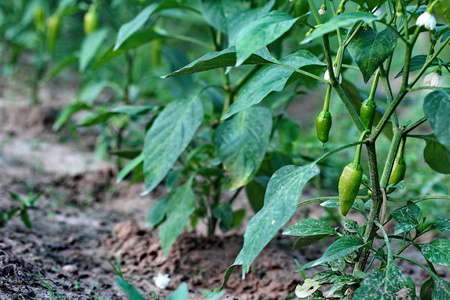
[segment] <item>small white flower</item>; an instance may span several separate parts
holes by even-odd
[[[423,26],[427,29],[429,30],[433,30],[435,28],[436,24],[436,20],[434,16],[434,15],[429,12],[425,11],[424,13],[419,16],[416,22],[416,25],[419,26]]]
[[[320,16],[321,15],[325,15],[326,11],[325,9],[321,8],[320,8],[318,12]]]
[[[153,277],[153,280],[156,286],[157,287],[161,289],[166,289],[171,279],[170,278],[168,274],[164,274],[158,273],[157,277]]]
[[[423,82],[425,86],[431,86],[435,87],[439,86],[439,84],[441,76],[436,72],[432,72],[425,77]]]
[[[324,79],[328,81],[330,80],[329,72],[327,69],[324,74]],[[342,76],[339,76],[339,83],[343,82],[342,81]],[[337,68],[333,67],[333,71],[336,76],[336,69]]]

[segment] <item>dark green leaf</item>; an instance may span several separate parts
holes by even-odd
[[[265,177],[255,177],[253,181],[249,182],[246,186],[246,190],[247,198],[248,199],[251,206],[255,213],[259,211],[263,206],[264,204],[264,198],[266,190],[267,184],[269,181],[269,177],[263,176]]]
[[[95,100],[106,86],[107,86],[108,82],[107,81],[99,80],[91,80],[85,84],[78,90],[77,95],[77,99],[81,102],[83,102],[91,106]]]
[[[358,228],[359,228],[358,224],[353,220],[349,219],[345,219],[341,221],[341,222],[345,230],[352,233],[357,233],[359,232]]]
[[[70,119],[73,114],[81,110],[90,108],[90,106],[84,103],[73,103],[66,107],[59,113],[58,117],[53,126],[52,129],[56,131],[60,129],[62,125],[63,125]]]
[[[421,251],[425,258],[432,263],[440,264],[443,265],[450,266],[450,241],[447,239],[437,239],[428,244],[421,245]]]
[[[176,0],[167,0],[157,3],[153,3],[149,5],[140,12],[134,19],[123,25],[121,27],[119,30],[115,46],[114,47],[114,51],[118,49],[130,36],[136,32],[141,29],[151,15],[157,12],[162,10],[171,8],[180,7],[180,6]]]
[[[391,216],[399,223],[407,223],[417,225],[421,225],[423,222],[423,214],[419,207],[415,204],[412,202],[407,202],[409,203],[405,206],[395,210],[391,213]]]
[[[213,215],[216,219],[220,220],[221,224],[220,228],[225,232],[233,228],[233,212],[230,204],[228,203],[221,203],[216,206],[213,207],[213,212],[212,210]]]
[[[298,18],[293,18],[290,14],[280,11],[271,11],[254,21],[246,25],[239,33],[236,39],[236,45],[237,57],[236,66],[240,65],[253,53],[265,47],[277,39],[292,27]]]
[[[442,217],[437,219],[436,218],[435,224],[437,229],[444,233],[446,233],[450,232],[450,218],[446,217]]]
[[[385,270],[369,274],[361,283],[360,287],[355,291],[354,298],[360,300],[387,299],[415,299],[415,291],[410,289],[408,279],[401,272],[400,268],[393,262],[390,262]]]
[[[29,218],[29,215],[26,209],[22,210],[20,215],[21,219],[26,227],[28,228],[32,228],[32,226],[31,222]]]
[[[122,149],[124,150],[119,150],[109,151],[108,153],[112,155],[116,155],[119,157],[121,157],[129,159],[133,159],[137,157],[141,152],[141,150],[139,149]]]
[[[118,183],[123,180],[126,176],[140,164],[143,163],[144,159],[144,154],[142,153],[136,157],[125,166],[119,173],[117,177],[116,183]]]
[[[187,224],[190,216],[194,211],[196,207],[196,201],[195,196],[192,190],[192,177],[187,183],[175,190],[173,194],[170,195],[166,209],[166,219],[165,223],[161,225],[159,232],[159,237],[164,258],[166,256],[170,248],[180,235]]]
[[[450,24],[450,1],[448,0],[444,0],[435,4],[434,8],[441,18],[448,24]]]
[[[269,242],[282,226],[286,224],[295,212],[298,205],[298,200],[307,181],[314,177],[319,173],[319,169],[316,164],[312,163],[301,167],[292,165],[286,166],[276,171],[270,180],[267,189],[263,207],[250,221],[247,227],[244,237],[244,245],[233,265],[229,267],[225,275],[224,284],[225,284],[236,265],[242,265],[244,277],[248,271],[252,262]]]
[[[279,91],[283,90],[294,71],[278,66],[267,66],[257,73],[239,92],[239,96],[236,100],[230,107],[222,119],[226,119],[237,113],[261,102],[268,94],[274,91]],[[280,64],[288,66],[297,69],[305,66],[314,65],[322,66],[325,64],[310,52],[306,50],[300,50],[280,60]]]
[[[79,60],[79,68],[80,72],[84,72],[86,68],[91,61],[102,45],[104,40],[106,37],[108,32],[107,28],[102,28],[93,32],[85,38],[82,44],[81,49]]]
[[[348,51],[358,65],[366,84],[377,68],[391,55],[395,48],[397,43],[397,36],[391,28],[387,28],[379,33],[369,27],[366,31],[362,26],[348,45]]]
[[[246,212],[246,210],[245,209],[241,209],[233,212],[233,228],[236,228],[240,226],[245,216]]]
[[[348,236],[339,239],[329,246],[324,253],[321,258],[310,262],[304,265],[301,269],[302,270],[311,268],[321,264],[329,262],[345,256],[355,251],[364,246],[364,242],[358,237],[354,236]]]
[[[154,203],[150,209],[147,216],[146,225],[148,227],[153,227],[161,223],[166,215],[167,207],[170,196],[167,196],[163,198]]]
[[[173,77],[201,72],[213,69],[229,67],[234,66],[236,62],[236,51],[235,47],[231,47],[226,49],[219,52],[211,52],[205,55],[182,68],[169,74],[162,77],[163,78]],[[277,63],[278,61],[272,57],[266,48],[265,48],[256,52],[249,57],[247,59],[243,64],[256,64],[261,65]]]
[[[67,67],[72,64],[78,61],[79,60],[78,53],[69,56],[63,59],[51,68],[43,78],[39,80],[39,84],[42,85],[46,84],[48,82],[56,76]]]
[[[188,297],[189,291],[186,283],[184,282],[182,283],[181,283],[174,293],[170,295],[167,299],[168,300],[186,300]]]
[[[423,283],[423,284],[420,291],[420,299],[423,300],[432,300],[432,296],[434,289],[434,282],[432,278],[429,279]]]
[[[141,295],[129,282],[120,277],[117,277],[115,280],[120,289],[129,297],[130,297],[130,300],[146,300],[146,298]]]
[[[418,55],[411,58],[409,71],[411,72],[416,71],[422,69],[426,62],[428,57],[427,55]],[[449,64],[444,62],[440,59],[439,58],[435,58],[428,67],[438,66],[440,61],[442,66],[448,66]],[[402,70],[394,77],[397,78],[403,75],[403,67]]]
[[[293,154],[294,143],[300,140],[300,127],[297,123],[293,121],[288,118],[284,118],[279,120],[276,125],[276,129],[270,144],[270,148],[274,148],[279,152],[286,155],[292,156]]]
[[[351,285],[355,283],[356,283],[354,277],[350,275],[341,275],[343,276],[339,276],[334,282],[327,296],[327,297],[331,297],[336,291],[342,288],[346,285]]]
[[[228,33],[229,20],[231,24],[234,20],[229,17],[239,10],[239,0],[202,0],[202,13],[204,18],[211,26],[220,31],[224,33]]]
[[[351,0],[354,2],[362,6],[363,6],[367,5],[370,10],[373,10],[376,6],[380,7],[380,5],[384,3],[387,0]]]
[[[238,114],[233,118],[221,123],[217,129],[215,139],[215,145],[218,155],[231,179],[231,183],[228,189],[235,189],[247,184],[258,171],[267,149],[272,128],[272,115],[269,109],[262,107],[254,107]]]
[[[144,167],[146,194],[153,190],[164,178],[172,167],[180,155],[189,144],[203,120],[203,110],[201,101],[196,96],[189,99],[173,102],[166,106],[156,119],[147,133],[144,142]]]
[[[139,115],[144,114],[150,111],[156,110],[158,108],[157,106],[149,105],[121,105],[123,106],[118,106],[111,110],[111,112],[116,113],[131,115]]]
[[[287,235],[305,237],[303,236],[325,235],[330,235],[335,234],[335,230],[326,222],[321,220],[313,219],[306,219],[292,225],[286,229],[283,233],[283,235]]]
[[[435,135],[441,144],[445,146],[449,151],[450,149],[450,88],[434,91],[430,93],[425,97],[423,107],[425,115],[429,122],[432,128]]]
[[[377,17],[370,13],[366,12],[349,12],[347,13],[343,13],[330,19],[330,20],[314,30],[310,35],[301,42],[301,44],[305,44],[311,41],[316,38],[321,37],[325,34],[335,31],[340,28],[350,27],[356,23],[360,21],[367,23],[369,23],[380,19],[380,17]]]
[[[79,126],[88,127],[103,123],[109,119],[118,114],[111,112],[104,112],[99,114],[91,113],[87,115],[86,115],[81,119],[77,125]]]
[[[432,134],[425,139],[426,143],[423,154],[426,163],[435,171],[444,174],[450,174],[450,150],[439,142]]]

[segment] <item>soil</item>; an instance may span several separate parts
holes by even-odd
[[[163,189],[158,189],[149,196],[139,196],[144,189],[142,184],[128,185],[128,183],[115,184],[116,170],[114,164],[97,160],[93,152],[96,136],[94,131],[80,133],[83,145],[74,146],[68,132],[53,133],[51,128],[59,110],[73,97],[68,90],[59,99],[49,91],[44,90],[44,98],[51,99],[38,106],[30,107],[23,98],[11,100],[11,96],[5,92],[0,93],[0,208],[3,213],[16,204],[8,192],[25,196],[31,191],[44,193],[30,213],[32,228],[28,229],[18,217],[11,220],[0,231],[0,299],[51,299],[51,295],[62,296],[67,299],[128,299],[115,282],[116,275],[110,263],[117,265],[117,257],[121,254],[121,267],[125,278],[147,299],[165,299],[183,282],[187,283],[189,290],[189,299],[204,299],[208,292],[220,287],[227,267],[232,264],[242,246],[245,226],[251,216],[249,212],[242,227],[230,231],[225,234],[218,232],[216,237],[205,237],[205,225],[196,231],[185,231],[173,246],[166,260],[164,260],[157,233],[145,227],[146,213],[153,203],[163,195]],[[297,269],[295,259],[302,265],[321,256],[330,240],[299,250],[292,250],[294,240],[279,233],[258,257],[244,280],[241,279],[241,270],[237,267],[225,287],[227,293],[222,299],[286,299],[303,280],[302,275],[293,272]],[[428,274],[414,265],[403,263],[401,267],[404,274],[411,277],[418,287],[429,278]],[[290,224],[307,214],[311,217],[320,217],[324,210],[316,205],[296,213]],[[156,287],[152,279],[159,273],[169,274],[171,279],[168,289],[162,290]],[[238,208],[250,209],[242,192],[234,204]],[[404,254],[425,263],[416,250],[412,249]],[[450,276],[447,268],[436,268],[441,276],[447,280]],[[307,276],[312,276],[317,270],[305,272]],[[305,199],[309,196],[306,190]]]

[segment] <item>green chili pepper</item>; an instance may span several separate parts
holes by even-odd
[[[83,22],[85,34],[88,35],[95,31],[98,25],[98,15],[96,11],[96,7],[92,6],[91,6],[88,11],[84,16],[84,24]]]
[[[53,52],[58,33],[59,33],[60,25],[60,20],[59,16],[55,15],[51,15],[47,20],[47,48],[49,52]]]
[[[322,111],[321,112],[316,119],[316,132],[318,137],[321,142],[325,143],[328,141],[329,133],[330,129],[332,125],[332,117],[329,111]]]
[[[44,9],[42,5],[38,5],[34,11],[33,14],[34,22],[36,29],[38,32],[43,33],[45,30],[45,20],[44,16],[45,14]]]
[[[394,161],[393,167],[389,178],[388,185],[394,184],[392,185],[394,185],[398,183],[404,179],[406,171],[406,163],[404,159],[402,158],[396,158]]]
[[[362,103],[360,110],[360,117],[361,121],[365,128],[371,130],[375,115],[376,111],[376,102],[369,98]]]

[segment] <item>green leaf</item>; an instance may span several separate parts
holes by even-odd
[[[330,19],[330,20],[314,30],[310,35],[301,42],[301,44],[305,44],[315,39],[316,38],[321,37],[325,34],[332,32],[340,28],[344,28],[353,26],[355,24],[360,21],[367,23],[369,23],[380,19],[381,17],[377,17],[370,13],[366,12],[350,12],[346,13],[343,13]]]
[[[129,282],[120,277],[117,277],[115,280],[120,289],[132,300],[146,300],[146,298],[141,295]]]
[[[189,144],[203,120],[203,109],[201,101],[198,97],[193,97],[187,100],[176,101],[169,104],[164,109],[158,116],[147,133],[144,142],[144,169],[146,190],[144,194],[146,194],[153,190],[164,178],[172,167],[180,155]]]
[[[378,7],[386,1],[387,0],[351,0],[354,2],[362,6],[363,6],[367,5],[370,10],[372,10],[376,7],[378,6]]]
[[[430,135],[425,138],[426,144],[423,153],[425,161],[434,171],[444,174],[450,174],[450,150],[439,142],[434,135]]]
[[[156,39],[161,39],[165,36],[160,33],[154,31],[152,27],[147,29],[139,32],[136,32],[131,35],[114,51],[114,47],[111,47],[97,59],[93,67],[96,68],[113,59],[123,54],[132,49],[135,49],[143,45],[147,44]]]
[[[345,219],[341,221],[342,224],[344,229],[349,232],[352,233],[357,233],[359,232],[358,228],[359,228],[358,224],[353,220],[349,219]]]
[[[236,189],[248,183],[259,169],[268,147],[272,126],[272,115],[269,109],[262,107],[255,107],[237,114],[234,118],[227,120],[220,124],[216,131],[215,142],[216,151],[226,170],[230,175],[231,179],[230,189]]]
[[[233,228],[233,212],[230,204],[228,203],[221,203],[213,207],[213,211],[212,212],[214,217],[220,220],[220,228],[225,232],[232,228]]]
[[[332,261],[345,256],[355,251],[364,246],[364,242],[359,237],[353,236],[348,236],[339,239],[329,246],[324,253],[321,258],[310,262],[304,265],[300,270],[308,269],[319,265],[325,263]]]
[[[437,239],[428,244],[422,245],[421,250],[422,253],[425,258],[432,263],[440,264],[443,265],[450,266],[450,241],[447,239]]]
[[[300,131],[301,133],[300,127],[297,123],[293,121],[288,118],[283,118],[277,122],[276,127],[275,133],[274,133],[270,143],[270,148],[274,148],[279,152],[286,155],[291,156],[293,155],[294,143],[300,140]]]
[[[72,64],[78,61],[79,60],[78,53],[76,53],[68,56],[57,63],[50,69],[44,77],[39,80],[39,85],[43,85],[47,83],[56,76],[67,67]]]
[[[241,209],[233,212],[233,228],[236,228],[240,226],[245,216],[246,212],[246,210],[245,209]]]
[[[141,151],[141,149],[123,149],[121,150],[116,150],[108,151],[109,154],[113,155],[117,155],[118,157],[122,157],[128,159],[133,159],[140,155]]]
[[[239,92],[239,96],[236,100],[230,107],[222,119],[226,119],[237,113],[261,102],[268,94],[274,91],[279,91],[283,90],[294,71],[283,67],[275,66],[267,66],[258,72]],[[280,60],[280,64],[296,69],[306,66],[313,65],[323,66],[326,65],[310,52],[306,50],[300,50]]]
[[[103,123],[108,120],[112,117],[116,115],[116,113],[108,112],[104,112],[102,113],[97,114],[95,113],[91,113],[86,115],[81,119],[77,125],[79,126],[88,127]]]
[[[189,291],[186,283],[184,282],[182,283],[181,283],[174,293],[170,295],[167,299],[168,300],[186,300],[188,297]]]
[[[136,32],[141,29],[151,15],[165,9],[180,7],[179,3],[175,0],[167,0],[157,3],[153,3],[149,5],[145,8],[132,20],[121,26],[119,30],[115,46],[114,47],[114,51],[118,49],[130,36]]]
[[[81,102],[83,102],[91,106],[102,91],[108,84],[108,82],[103,80],[91,80],[86,83],[78,90],[77,95],[77,99]]]
[[[412,202],[407,202],[409,203],[405,206],[395,210],[391,213],[391,217],[395,219],[399,224],[399,226],[396,226],[395,229],[394,234],[399,234],[410,230],[419,226],[423,224],[423,213],[417,205]]]
[[[446,217],[442,217],[437,219],[436,218],[435,224],[437,229],[444,233],[446,233],[450,232],[450,218]]]
[[[25,209],[21,211],[20,215],[21,219],[26,227],[28,228],[32,228],[32,226],[31,222],[29,218],[29,215],[26,209]]]
[[[427,60],[428,56],[426,55],[418,55],[411,58],[409,71],[411,72],[419,70],[424,66]],[[438,58],[435,58],[431,63],[428,68],[438,66],[440,61],[442,66],[449,66],[449,64],[445,62]],[[403,75],[403,67],[402,70],[394,77],[397,78]]]
[[[91,33],[90,35],[86,36],[82,44],[81,49],[79,60],[79,68],[80,72],[84,72],[86,68],[91,61],[102,45],[104,40],[107,36],[108,30],[107,28],[101,28]]]
[[[159,200],[154,204],[153,204],[148,213],[146,222],[146,226],[149,227],[154,227],[159,224],[163,221],[166,214],[168,203],[170,198],[171,197],[167,196]]]
[[[249,24],[259,19],[270,11],[275,4],[275,0],[269,0],[265,6],[259,8],[242,11],[238,11],[229,18],[233,22],[228,22],[228,41],[230,46],[234,46],[239,32]]]
[[[432,296],[434,289],[434,282],[432,278],[429,278],[428,280],[424,282],[421,288],[420,293],[420,299],[423,300],[432,300]]]
[[[252,208],[255,213],[257,212],[263,207],[264,203],[264,198],[266,190],[267,184],[268,183],[270,178],[265,176],[260,176],[262,177],[256,177],[250,182],[246,185],[246,190],[247,198]]]
[[[361,283],[359,288],[355,290],[354,299],[362,300],[385,299],[415,299],[415,291],[412,291],[409,285],[408,279],[401,272],[400,268],[393,262],[390,262],[385,270],[369,274]]]
[[[224,291],[220,291],[222,292],[215,293],[204,300],[218,300],[222,299],[222,297],[226,292]]]
[[[290,14],[280,11],[271,11],[253,22],[246,25],[239,33],[236,39],[236,45],[237,57],[236,66],[240,65],[253,53],[265,47],[280,37],[294,25],[298,18],[293,18]]]
[[[144,154],[142,153],[136,157],[125,166],[119,173],[117,177],[116,183],[118,183],[122,181],[126,176],[140,164],[144,161]]]
[[[434,8],[441,18],[448,24],[450,24],[450,1],[448,0],[444,0],[435,4]]]
[[[84,103],[77,103],[79,102],[71,104],[63,109],[59,114],[52,128],[52,129],[56,131],[60,129],[71,117],[73,114],[81,110],[90,108],[90,106]]]
[[[165,258],[172,245],[177,239],[187,224],[190,216],[194,211],[196,207],[196,201],[195,196],[192,190],[192,177],[188,182],[174,191],[169,198],[166,209],[166,215],[167,219],[164,224],[162,224],[159,230],[159,237],[164,258]]]
[[[162,77],[163,78],[173,77],[201,72],[213,69],[229,67],[234,66],[236,62],[236,51],[235,47],[231,47],[218,52],[211,52],[203,56],[182,68]],[[266,48],[257,51],[251,55],[246,60],[243,64],[256,64],[261,65],[277,63],[278,61],[272,57]]]
[[[324,221],[313,219],[306,219],[292,225],[286,229],[283,233],[283,235],[287,235],[296,236],[300,237],[294,245],[294,249],[296,249],[307,246],[315,242],[328,236],[336,233],[334,229]]]
[[[126,114],[131,116],[135,115],[139,115],[147,113],[147,112],[156,110],[159,107],[152,105],[121,105],[123,106],[118,106],[111,110],[111,112],[116,113],[122,114]]]
[[[244,237],[244,245],[234,263],[227,270],[222,287],[223,287],[236,265],[242,265],[243,277],[248,272],[251,264],[278,231],[281,228],[287,223],[297,209],[298,202],[306,182],[315,176],[319,173],[319,169],[316,164],[312,163],[301,167],[292,165],[286,166],[276,171],[269,182],[266,193],[263,207],[250,221],[247,227]]]
[[[327,297],[331,297],[334,293],[335,292],[340,289],[347,285],[351,285],[356,283],[356,282],[353,276],[349,275],[341,275],[343,276],[339,276],[334,282],[327,296]]]
[[[228,31],[229,21],[231,24],[234,20],[229,17],[239,10],[240,0],[202,0],[202,13],[204,18],[206,22],[216,29],[226,34]]]
[[[449,116],[450,108],[450,88],[434,91],[430,93],[425,97],[424,101],[423,108],[425,115],[429,122],[432,128],[435,135],[441,144],[445,146],[450,151],[450,114]]]
[[[382,65],[385,60],[391,55],[395,48],[397,43],[397,36],[391,28],[387,28],[381,32],[377,32],[370,27],[366,30],[362,27],[361,27],[348,45],[348,51],[357,64],[363,76],[365,84],[368,81],[378,67]]]

